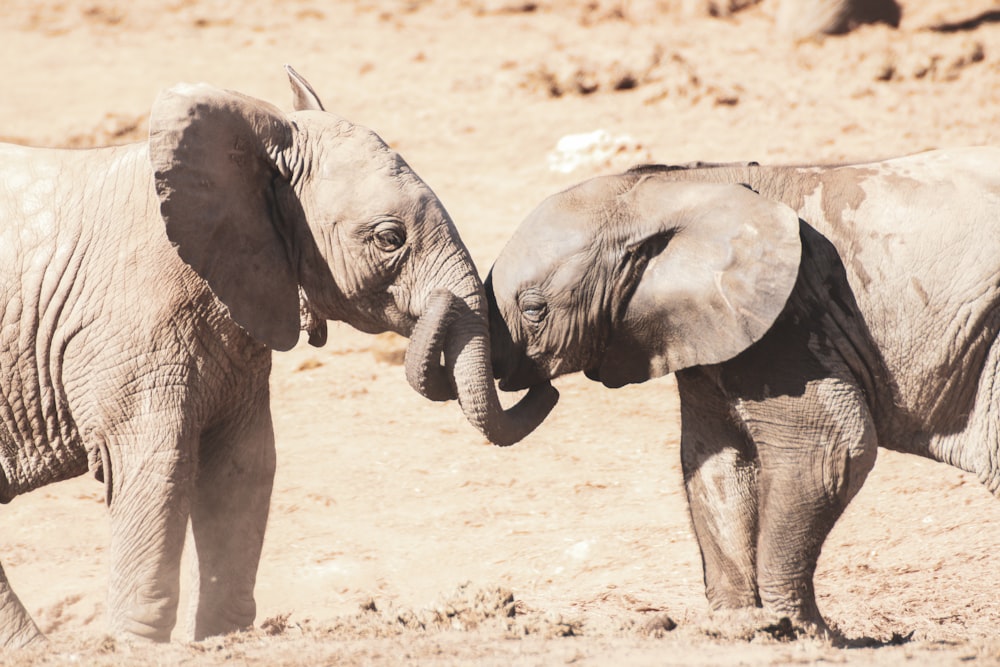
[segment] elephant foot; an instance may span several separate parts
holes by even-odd
[[[763,634],[780,641],[788,641],[803,638],[817,639],[829,643],[837,643],[843,640],[841,634],[830,627],[823,619],[813,620],[796,620],[788,616],[781,616],[775,621],[761,627],[758,631],[758,635]]]
[[[122,615],[111,618],[111,633],[115,640],[125,644],[166,643],[170,641],[175,619],[172,615],[163,615],[152,612],[160,610],[146,609],[147,613],[142,615],[134,613],[128,616]]]
[[[171,638],[171,629],[166,630],[153,628],[146,628],[132,624],[128,627],[119,629],[113,631],[113,636],[116,642],[126,645],[140,645],[156,643],[168,643]]]
[[[835,643],[843,641],[842,636],[821,618],[808,620],[796,618],[760,608],[715,609],[702,624],[700,628],[703,633],[714,638],[749,641],[756,639],[769,639],[779,641],[789,641],[806,638]]]
[[[200,641],[209,637],[224,635],[236,632],[242,632],[253,628],[253,622],[256,615],[256,606],[251,598],[250,603],[245,603],[238,608],[232,610],[228,613],[217,612],[213,613],[205,613],[203,609],[198,610],[192,635],[195,641]]]

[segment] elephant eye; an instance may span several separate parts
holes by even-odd
[[[536,324],[540,324],[544,318],[547,312],[544,308],[532,308],[523,311],[524,316],[530,321]]]
[[[547,315],[548,310],[545,301],[535,294],[525,295],[520,299],[519,305],[523,317],[529,322],[536,325],[541,324]]]
[[[398,221],[383,221],[376,226],[373,232],[373,241],[378,248],[385,252],[394,252],[404,245],[406,238],[405,228]]]

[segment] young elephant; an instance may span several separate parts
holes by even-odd
[[[109,613],[112,629],[119,634],[167,640],[175,623],[181,551],[189,518],[195,539],[198,575],[193,631],[196,638],[247,627],[255,616],[253,589],[266,522],[275,458],[268,392],[272,349],[291,349],[305,327],[313,344],[324,344],[327,319],[341,320],[367,332],[391,331],[418,335],[407,354],[407,374],[414,385],[436,400],[457,397],[470,421],[495,442],[507,445],[529,433],[555,403],[554,389],[534,393],[509,415],[499,407],[490,366],[486,298],[475,267],[442,203],[399,156],[371,131],[324,111],[309,85],[289,69],[297,111],[288,115],[259,100],[204,85],[180,85],[161,94],[151,109],[149,142],[80,152],[0,145],[0,269],[4,294],[0,333],[0,503],[40,486],[94,470],[106,485],[111,524]],[[18,646],[41,636],[0,570],[0,646]]]
[[[612,388],[676,372],[682,412],[681,455],[687,494],[703,561],[707,596],[713,610],[762,608],[764,617],[788,616],[809,631],[827,632],[814,598],[813,575],[823,541],[873,466],[878,445],[935,459],[976,474],[992,493],[1000,494],[1000,228],[1000,149],[981,148],[932,152],[875,164],[836,167],[770,168],[752,164],[694,168],[642,167],[620,175],[592,179],[546,200],[522,224],[494,264],[486,288],[490,299],[494,370],[507,391],[546,384],[549,378],[579,370]]]

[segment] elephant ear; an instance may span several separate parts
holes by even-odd
[[[290,256],[292,222],[281,217],[294,214],[288,204],[287,181],[272,158],[292,144],[292,129],[280,111],[263,102],[203,84],[182,84],[162,92],[153,105],[150,120],[149,152],[167,236],[175,244],[182,259],[204,279],[235,320],[256,339],[277,350],[288,350],[297,343],[300,328],[298,282]]]
[[[288,75],[293,95],[293,108],[297,111],[309,110],[324,111],[323,105],[315,91],[309,83],[297,72],[289,65],[284,66]]]
[[[619,261],[624,277],[619,280],[622,293],[613,317],[610,339],[599,369],[599,378],[604,384],[615,387],[638,382],[693,366],[718,363],[734,357],[761,338],[778,318],[796,282],[801,254],[798,215],[787,206],[769,200],[740,185],[671,182],[654,176],[645,176],[624,196],[626,208],[635,215],[630,228],[641,231],[623,244],[627,251]]]

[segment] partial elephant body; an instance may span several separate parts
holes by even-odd
[[[990,396],[981,380],[996,377],[1000,312],[1000,149],[968,149],[933,152],[865,167],[848,167],[821,172],[819,186],[797,210],[833,243],[844,262],[848,281],[888,372],[889,395],[882,394],[877,416],[882,446],[927,456],[976,473],[993,493],[1000,493],[1000,469],[988,469],[1000,463],[996,428],[985,429],[981,417],[992,411],[994,420],[1000,420],[1000,396]],[[969,436],[964,443],[955,442],[953,435],[964,432]],[[829,204],[824,204],[824,190],[833,190]]]
[[[824,539],[873,466],[878,445],[948,463],[976,475],[993,494],[1000,496],[1000,334],[1000,150],[986,148],[932,152],[876,164],[828,168],[770,169],[752,165],[738,178],[766,196],[794,207],[803,220],[803,266],[783,316],[763,339],[736,358],[713,367],[684,370],[676,375],[685,418],[703,425],[683,429],[682,458],[695,527],[703,551],[708,597],[714,608],[731,607],[730,600],[757,598],[771,612],[790,615],[810,627],[825,628],[815,602],[812,578]],[[708,429],[693,414],[721,400],[739,428],[709,444],[702,439]],[[720,448],[742,462],[754,450],[759,469],[753,477],[734,473],[741,467],[715,468],[708,460]],[[747,516],[757,517],[755,541],[728,548],[730,526],[741,525]],[[727,501],[705,491],[724,480],[745,485]],[[725,169],[699,175],[728,180]],[[740,555],[756,552],[753,568]],[[713,376],[715,382],[699,382],[695,376]]]
[[[493,330],[494,364],[504,388],[521,389],[563,373],[581,370],[612,388],[676,371],[682,416],[681,457],[694,526],[703,557],[706,592],[713,609],[762,607],[772,617],[787,616],[813,631],[826,631],[813,590],[813,576],[823,541],[874,465],[878,445],[921,455],[973,472],[993,494],[1000,496],[1000,212],[1000,148],[971,148],[931,152],[878,163],[835,167],[764,167],[755,163],[689,167],[644,166],[621,175],[594,179],[547,200],[526,220],[496,262],[487,283]],[[562,290],[560,277],[578,256],[587,258],[573,291]],[[549,238],[544,258],[530,252],[540,237]]]
[[[558,399],[555,390],[542,388],[509,412],[500,407],[492,377],[485,294],[478,273],[446,210],[428,186],[374,133],[325,111],[309,85],[289,68],[297,111],[287,115],[264,102],[206,85],[180,85],[162,93],[152,107],[148,143],[76,152],[0,145],[0,281],[4,286],[0,336],[0,502],[52,482],[92,471],[105,482],[111,522],[111,571],[108,606],[114,633],[166,641],[176,621],[181,553],[189,520],[197,549],[197,586],[191,622],[196,639],[248,627],[256,615],[253,592],[276,464],[268,382],[272,349],[290,349],[305,328],[312,343],[323,344],[326,319],[342,320],[364,331],[422,332],[421,343],[407,350],[408,379],[435,400],[457,399],[472,424],[499,445],[518,441],[540,422]],[[18,646],[41,636],[0,569],[0,646]],[[425,304],[443,300],[451,314],[446,318]]]
[[[666,179],[745,183],[765,197],[788,205],[824,238],[803,235],[803,245],[818,246],[829,240],[843,264],[846,279],[875,348],[865,351],[866,373],[876,379],[865,387],[878,425],[880,445],[946,462],[978,475],[993,493],[1000,493],[1000,471],[989,466],[1000,459],[1000,447],[986,414],[1000,421],[1000,397],[990,393],[1000,360],[1000,226],[1000,149],[972,148],[931,152],[872,164],[835,167],[772,168],[756,165],[665,172]],[[845,356],[858,355],[857,342],[843,335],[837,343]],[[841,330],[856,335],[856,324],[841,324]]]
[[[16,146],[0,146],[0,281],[8,287],[0,328],[0,363],[4,400],[0,405],[0,502],[41,486],[85,473],[89,462],[98,473],[103,465],[100,446],[130,438],[137,414],[171,425],[194,413],[199,419],[186,418],[196,431],[246,404],[248,389],[260,399],[261,386],[246,388],[248,369],[265,388],[270,364],[269,351],[234,323],[206,285],[178,256],[168,240],[158,210],[146,143],[87,151],[40,150]],[[238,366],[219,362],[225,359],[242,359]]]
[[[112,582],[109,603],[114,631],[166,640],[175,621],[180,554],[189,515],[197,538],[202,581],[201,610],[223,609],[224,615],[203,615],[193,628],[197,637],[231,630],[252,623],[254,609],[252,592],[275,464],[267,394],[271,351],[236,324],[202,279],[182,261],[167,238],[159,210],[146,143],[91,151],[67,151],[0,146],[0,277],[7,288],[0,338],[0,390],[5,398],[0,404],[0,500],[4,502],[40,486],[84,474],[89,466],[105,484],[112,525]],[[0,584],[0,625],[4,644],[17,645],[40,635],[4,579]],[[238,475],[213,463],[219,459],[240,464]],[[221,491],[230,495],[224,503],[213,496]],[[137,599],[136,586],[147,586]]]

